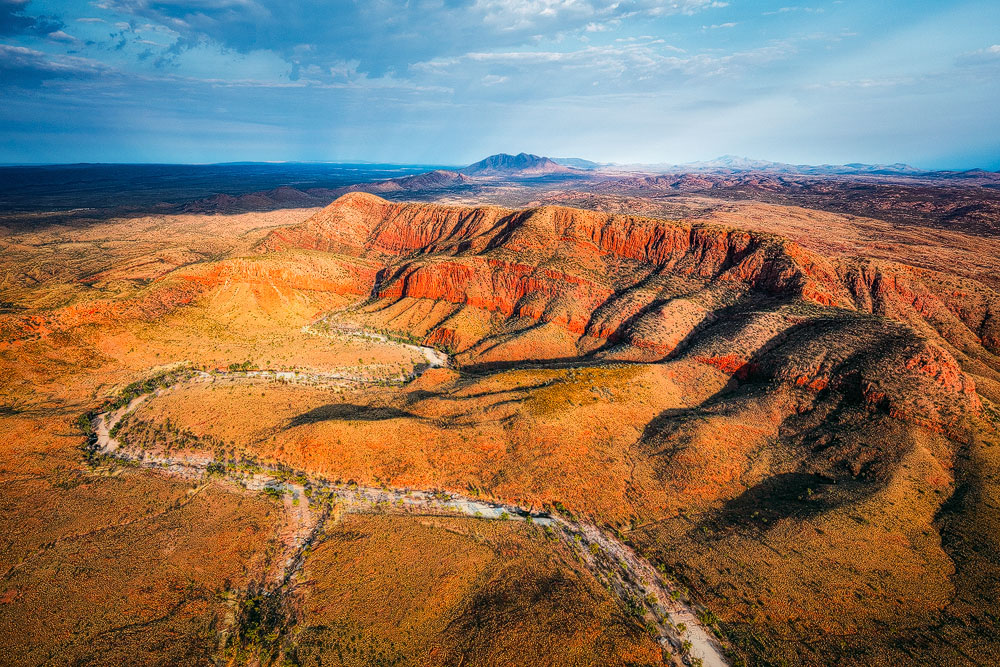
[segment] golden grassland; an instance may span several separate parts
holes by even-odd
[[[299,404],[283,400],[288,387],[235,385],[177,391],[149,402],[136,415],[135,440],[157,443],[136,426],[167,421],[203,440],[216,431],[207,405],[242,404],[248,413],[262,412],[266,404],[280,407],[232,439],[249,445],[229,453],[277,463],[367,485],[451,489],[531,506],[558,505],[613,526],[654,562],[663,564],[745,644],[750,655],[778,662],[796,654],[807,664],[838,653],[858,662],[889,664],[915,648],[916,637],[933,644],[941,616],[972,604],[985,622],[996,607],[984,588],[955,588],[956,567],[979,571],[979,553],[966,547],[990,538],[991,505],[964,509],[983,517],[963,527],[974,532],[954,544],[942,530],[943,507],[957,485],[977,484],[947,467],[946,440],[935,433],[910,430],[892,420],[864,422],[864,437],[905,443],[899,462],[887,474],[841,488],[822,475],[778,474],[789,486],[753,489],[741,499],[738,491],[770,470],[792,470],[801,454],[798,444],[783,443],[780,429],[760,404],[736,414],[693,416],[694,432],[675,436],[682,451],[666,455],[643,439],[643,425],[670,409],[668,384],[639,365],[611,369],[512,371],[459,382],[446,370],[442,385],[425,376],[418,396],[397,388],[331,395],[317,392]],[[934,655],[955,660],[961,654],[941,643]],[[974,446],[983,454],[999,451],[985,440]],[[984,459],[978,476],[995,467],[995,460]],[[850,424],[844,424],[839,437],[851,439]]]
[[[301,665],[339,664],[592,665],[661,664],[660,649],[637,623],[620,609],[617,602],[563,546],[545,537],[541,529],[514,522],[489,523],[471,519],[389,517],[348,515],[309,556],[303,575],[304,589],[299,609],[300,617],[291,653]]]
[[[624,524],[637,512],[648,517],[663,501],[650,495],[634,503],[628,501],[629,486],[651,471],[629,459],[629,449],[642,433],[642,427],[665,407],[676,407],[680,391],[656,368],[624,365],[616,368],[573,370],[516,370],[462,381],[454,371],[432,371],[406,387],[367,388],[339,392],[291,387],[272,382],[223,382],[179,388],[140,406],[121,431],[128,441],[150,449],[168,446],[176,436],[155,427],[167,423],[205,443],[221,443],[227,454],[307,470],[334,479],[368,485],[388,484],[408,488],[448,488],[537,507],[557,501],[617,524]]]
[[[12,664],[73,664],[91,662],[107,664],[166,663],[207,664],[216,651],[227,610],[227,597],[263,573],[264,560],[280,514],[267,500],[242,497],[209,484],[195,487],[150,475],[124,474],[106,477],[88,475],[68,483],[48,479],[19,483],[4,492],[5,523],[35,517],[50,519],[42,526],[22,525],[20,534],[5,524],[5,565],[0,622],[5,662]]]

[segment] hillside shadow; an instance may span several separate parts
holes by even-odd
[[[748,360],[744,377],[734,377],[724,388],[693,406],[666,410],[647,422],[637,445],[648,448],[651,457],[660,459],[658,466],[669,466],[673,457],[696,443],[700,432],[684,426],[714,416],[728,416],[742,419],[753,411],[759,399],[773,392],[796,390],[778,376],[788,360],[806,353],[808,342],[818,337],[833,341],[848,340],[854,349],[827,372],[838,381],[808,395],[808,400],[781,418],[767,447],[775,449],[785,464],[754,478],[737,496],[716,504],[696,525],[697,534],[716,539],[735,530],[764,530],[786,519],[801,520],[845,508],[889,486],[893,473],[913,444],[902,434],[887,438],[884,433],[860,426],[860,418],[886,414],[886,406],[868,404],[861,390],[863,362],[886,352],[886,337],[852,337],[854,327],[868,327],[868,322],[833,315],[792,326],[767,339]]]
[[[801,519],[816,515],[835,506],[824,491],[834,483],[831,479],[816,474],[801,472],[789,472],[774,475],[747,489],[740,495],[726,502],[709,523],[717,529],[739,526],[752,526],[762,528],[781,519],[792,517]]]
[[[418,415],[392,407],[377,407],[340,403],[321,406],[299,415],[291,419],[287,427],[290,428],[327,421],[355,421],[374,422],[402,418],[422,419]]]
[[[462,375],[481,376],[511,370],[551,370],[593,367],[633,365],[648,365],[648,362],[642,362],[626,360],[617,360],[593,358],[588,356],[571,356],[542,360],[523,360],[484,362],[462,365],[457,369]]]

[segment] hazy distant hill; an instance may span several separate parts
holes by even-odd
[[[348,191],[360,191],[374,193],[387,193],[401,191],[416,191],[441,189],[469,183],[471,179],[463,173],[447,170],[434,170],[425,173],[352,186]]]
[[[607,163],[600,163],[580,158],[569,157],[563,158],[556,157],[551,159],[552,161],[560,165],[577,169],[590,170],[597,169],[607,165]]]
[[[841,165],[801,165],[763,160],[731,155],[724,155],[712,160],[691,162],[678,165],[665,166],[665,170],[681,172],[705,172],[720,173],[749,172],[820,175],[882,174],[889,175],[907,175],[924,173],[924,170],[902,163],[886,165],[874,165],[859,163],[852,163]]]

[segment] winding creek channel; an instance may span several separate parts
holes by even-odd
[[[286,586],[301,567],[307,547],[320,537],[330,511],[477,517],[482,520],[505,520],[529,522],[567,545],[602,584],[645,625],[677,665],[727,666],[729,662],[713,629],[704,624],[680,592],[647,561],[613,535],[592,524],[558,513],[533,513],[521,507],[466,497],[455,493],[413,489],[380,488],[333,484],[325,480],[258,465],[246,466],[217,462],[209,453],[178,453],[168,456],[147,451],[126,449],[114,436],[115,426],[144,402],[186,383],[209,383],[224,380],[264,380],[313,385],[338,386],[372,384],[373,378],[342,372],[324,373],[258,370],[207,373],[189,369],[168,387],[160,387],[132,398],[126,405],[96,415],[92,422],[95,453],[114,458],[142,468],[162,470],[195,481],[214,474],[238,492],[267,492],[283,503],[287,521],[281,537],[284,552],[277,560],[272,577],[275,587]],[[410,375],[400,374],[398,381],[407,383],[428,368],[449,365],[448,356],[436,349],[394,341],[384,335],[360,329],[340,330],[335,335],[359,336],[397,344],[419,353],[427,363],[419,364]],[[312,326],[304,330],[315,335],[331,335]]]

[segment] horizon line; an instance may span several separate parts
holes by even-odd
[[[405,167],[462,168],[474,163],[462,163],[383,161],[364,159],[325,159],[321,160],[241,160],[210,162],[128,161],[19,162],[0,162],[0,168],[35,167],[116,166],[184,166],[195,167],[206,166],[279,165],[387,165]],[[787,162],[729,154],[725,154],[712,158],[681,162],[606,162],[573,156],[563,157],[523,152],[533,156],[553,160],[580,160],[590,162],[600,167],[683,167],[707,163],[728,158],[766,163],[773,166],[811,167],[815,168],[860,166],[869,167],[891,167],[900,166],[915,170],[920,173],[982,171],[1000,174],[1000,170],[982,166],[956,166],[933,168],[920,167],[902,160],[891,162]],[[491,154],[482,159],[500,155],[519,155],[515,153],[499,152]],[[754,171],[760,169],[748,168],[731,168],[735,171]]]

